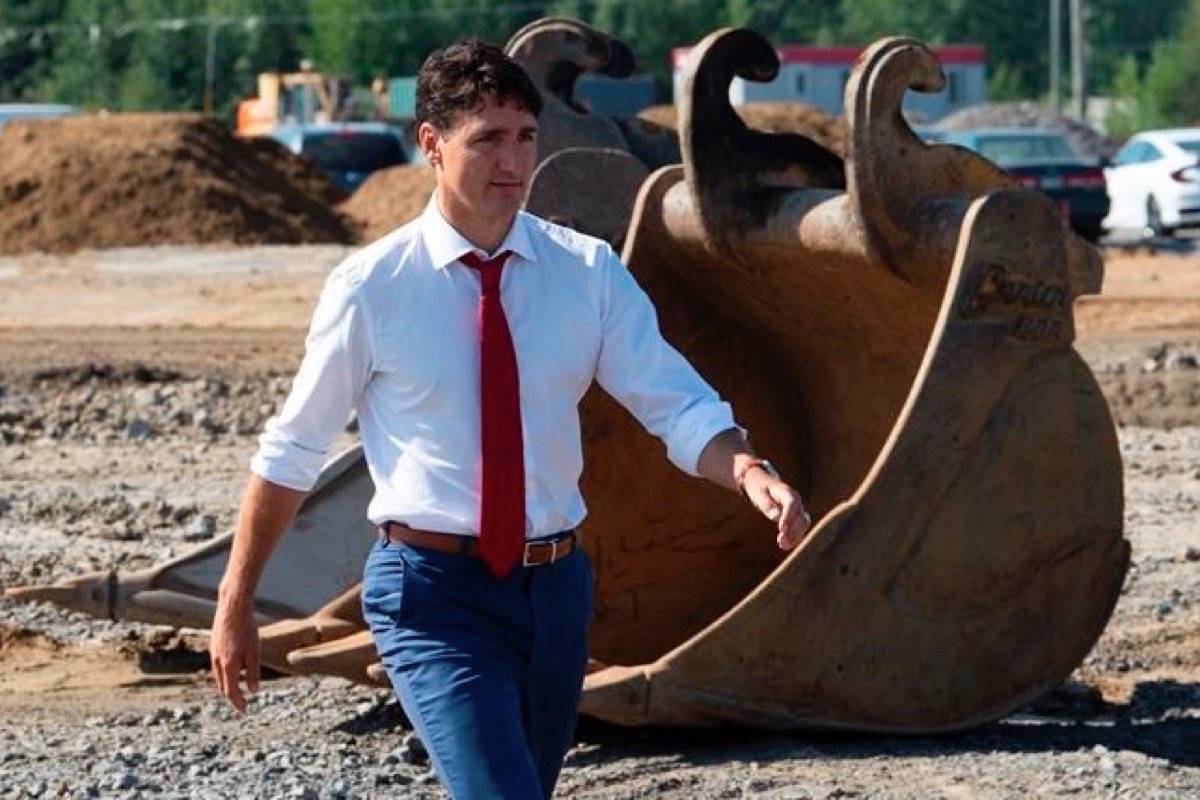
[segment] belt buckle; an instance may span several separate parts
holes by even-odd
[[[533,566],[537,566],[546,563],[552,563],[557,560],[557,548],[558,540],[556,539],[547,542],[531,542],[526,544],[524,549],[522,561],[522,566],[526,567]],[[548,561],[535,564],[529,560],[534,547],[548,544],[551,546],[551,555]]]

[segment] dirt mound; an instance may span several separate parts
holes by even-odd
[[[429,166],[413,164],[400,166],[376,172],[346,201],[338,209],[360,228],[362,241],[373,241],[418,216],[427,204],[434,189],[434,172]]]
[[[1116,142],[1104,136],[1088,125],[1054,112],[1053,110],[1031,101],[1003,103],[986,103],[974,105],[953,113],[938,121],[936,127],[945,130],[961,130],[979,127],[1034,127],[1064,130],[1073,147],[1083,156],[1093,158],[1113,155],[1117,148]]]
[[[836,153],[844,156],[845,150],[844,140],[845,128],[843,120],[813,106],[801,103],[777,102],[773,103],[759,102],[734,106],[735,110],[749,127],[770,132],[791,132],[805,135]],[[657,124],[675,129],[677,125],[677,111],[674,105],[659,105],[643,109],[638,116]]]
[[[38,251],[67,252],[82,248],[168,244],[233,242],[241,244],[347,242],[354,240],[354,228],[332,208],[345,196],[321,172],[271,140],[238,140],[215,119],[193,114],[123,114],[12,122],[0,132],[0,253]]]

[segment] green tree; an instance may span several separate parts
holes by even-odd
[[[837,0],[727,0],[714,6],[713,27],[718,25],[746,27],[759,32],[777,44],[831,43],[836,40],[843,25],[841,3]]]
[[[209,16],[216,20],[216,107],[225,114],[252,88],[258,71],[295,69],[306,56],[322,71],[343,75],[362,87],[378,74],[413,74],[430,51],[469,33],[502,43],[521,25],[547,13],[574,16],[616,36],[632,46],[641,69],[655,74],[663,94],[669,94],[672,48],[691,45],[718,26],[745,26],[760,31],[775,43],[865,44],[883,35],[910,34],[933,44],[980,43],[987,49],[991,96],[1000,99],[1041,96],[1047,88],[1048,4],[1045,0],[822,0],[679,0],[667,4],[637,0],[553,0],[545,4],[480,0],[233,0],[8,0],[0,5],[0,28],[62,26],[56,33],[0,35],[0,98],[36,97],[94,106],[145,108],[201,108]],[[1138,81],[1139,111],[1183,119],[1193,114],[1190,53],[1200,52],[1193,37],[1200,0],[1154,0],[1146,4],[1120,0],[1088,0],[1092,87],[1112,85],[1131,56],[1144,79]],[[1158,43],[1177,30],[1170,44]]]
[[[37,99],[37,88],[48,76],[53,65],[55,37],[40,30],[59,20],[64,10],[65,0],[14,0],[0,5],[0,31],[9,29],[10,33],[0,33],[0,101]]]
[[[298,69],[304,52],[302,42],[308,35],[307,14],[297,13],[296,4],[290,0],[221,0],[212,4],[214,14],[226,21],[219,29],[216,40],[217,78],[215,85],[215,108],[221,116],[232,117],[237,102],[256,91],[257,75],[262,72],[274,71],[289,72]]]
[[[129,19],[127,0],[68,0],[61,16],[62,32],[56,34],[53,63],[37,91],[38,95],[48,100],[70,103],[90,108],[106,107],[119,108],[119,77],[126,67],[129,59],[130,39],[120,31],[120,24]]]
[[[205,5],[197,0],[127,0],[130,18],[141,22],[128,28],[129,47],[128,62],[119,79],[118,97],[123,110],[152,110],[161,109],[200,110],[203,105],[205,60],[208,28],[196,21],[208,14]]]
[[[836,44],[843,40],[842,30],[845,24],[842,7],[838,0],[780,0],[774,4],[774,15],[766,18],[763,31],[773,38],[777,37],[780,43]]]
[[[896,4],[888,0],[843,0],[845,22],[841,33],[849,40],[867,41],[882,35],[907,33],[933,43],[964,42],[981,43],[987,48],[991,96],[996,99],[1043,96],[1049,85],[1049,4],[1044,0],[991,0],[987,4],[965,0],[921,0]],[[1111,85],[1124,56],[1133,54],[1142,66],[1148,63],[1156,42],[1172,30],[1189,0],[1154,0],[1140,3],[1127,0],[1088,0],[1085,29],[1088,41],[1089,71],[1089,92]],[[1067,44],[1068,0],[1059,0],[1063,17],[1063,62],[1064,76],[1069,62]]]
[[[205,69],[211,18],[215,57],[215,110],[230,118],[237,101],[254,89],[256,73],[268,70],[293,70],[298,66],[306,23],[304,11],[287,0],[65,0],[61,23],[67,30],[58,36],[52,66],[38,88],[42,96],[91,107],[126,109],[200,110],[204,105]]]
[[[910,35],[932,44],[965,43],[981,44],[986,48],[989,70],[993,77],[988,89],[995,88],[1006,99],[1037,96],[1047,84],[1046,35],[1048,28],[1048,5],[1041,0],[991,0],[987,3],[978,3],[967,0],[925,0],[921,2],[892,3],[888,0],[844,0],[843,7],[845,18],[843,34],[850,42],[865,43],[882,36],[901,34]]]
[[[1200,122],[1200,62],[1195,55],[1200,52],[1200,0],[1193,0],[1187,11],[1178,36],[1157,46],[1154,50],[1152,60],[1144,79],[1144,97],[1152,115],[1166,124],[1189,125]]]
[[[575,17],[623,41],[631,47],[637,60],[638,70],[654,75],[660,96],[670,96],[672,67],[670,53],[676,47],[693,45],[715,28],[733,24],[750,24],[755,11],[753,4],[727,0],[679,0],[673,3],[638,3],[625,0],[599,0],[589,3],[557,2],[550,11],[555,14]]]
[[[1147,2],[1132,2],[1128,0],[1088,0],[1087,34],[1089,49],[1089,82],[1092,87],[1107,87],[1113,85],[1119,71],[1126,68],[1125,63],[1130,56],[1135,60],[1139,69],[1145,69],[1151,61],[1156,43],[1172,36],[1188,7],[1188,0],[1151,0]]]
[[[1140,77],[1138,61],[1134,55],[1130,54],[1125,57],[1118,68],[1112,87],[1113,107],[1105,121],[1108,133],[1118,139],[1125,139],[1140,129],[1153,126],[1152,109],[1147,107]]]
[[[312,0],[309,4],[309,16],[311,31],[305,49],[321,71],[346,74],[354,72],[361,54],[362,34],[358,21],[351,16],[358,4],[352,0]]]
[[[1023,78],[1010,67],[1009,63],[1003,62],[992,69],[987,79],[987,93],[990,101],[1001,102],[1020,100],[1028,96]]]
[[[1130,54],[1120,64],[1113,82],[1114,109],[1106,122],[1112,134],[1124,137],[1142,129],[1175,125],[1194,125],[1200,122],[1200,64],[1194,54],[1200,51],[1200,0],[1192,0],[1176,21],[1177,34],[1172,38],[1159,42],[1153,49],[1149,63],[1144,72],[1139,70],[1136,55]]]
[[[421,60],[431,51],[463,36],[476,36],[502,45],[519,29],[530,22],[554,12],[548,4],[526,3],[497,4],[486,0],[432,0],[428,4],[433,21]]]
[[[891,0],[843,0],[841,36],[845,42],[864,44],[884,36],[895,35],[908,35],[934,43],[944,43],[954,38],[954,30],[963,16],[961,0],[923,0],[919,2],[896,3]]]
[[[406,0],[394,4],[397,11],[404,14],[384,24],[387,30],[387,41],[379,43],[378,50],[366,65],[366,71],[373,75],[381,73],[391,76],[415,74],[425,57],[434,49],[446,43],[439,40],[442,30],[441,24],[434,13],[436,9],[430,4],[416,0]]]
[[[362,86],[379,74],[395,75],[414,74],[430,52],[461,37],[473,35],[501,43],[520,27],[544,14],[544,7],[537,4],[497,4],[488,0],[392,0],[388,2],[363,3],[352,0],[311,0],[309,5],[310,33],[306,40],[306,52],[321,70],[345,76]]]

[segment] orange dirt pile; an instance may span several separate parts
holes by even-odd
[[[239,244],[349,242],[355,239],[354,227],[333,209],[345,195],[318,170],[271,140],[238,140],[216,119],[196,114],[119,114],[11,122],[0,133],[0,252],[68,252],[83,248],[172,244],[231,243]]]
[[[418,216],[427,204],[434,189],[434,174],[431,167],[419,163],[394,167],[373,173],[353,195],[338,208],[360,229],[363,242],[375,240]]]
[[[803,134],[843,157],[845,153],[845,125],[841,118],[832,116],[820,109],[803,103],[749,103],[733,107],[749,127],[759,130],[779,133],[786,132]],[[673,129],[677,127],[677,111],[674,105],[659,105],[644,109],[639,113],[639,117]]]

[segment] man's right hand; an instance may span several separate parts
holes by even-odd
[[[238,711],[245,711],[247,703],[239,684],[243,674],[249,691],[257,692],[259,682],[260,641],[253,613],[255,586],[274,547],[295,515],[306,493],[276,485],[252,473],[242,500],[229,559],[218,592],[218,600],[210,637],[210,650],[213,672],[219,690]]]
[[[247,701],[239,684],[243,673],[248,691],[253,693],[258,691],[260,670],[260,642],[257,628],[253,616],[253,602],[221,597],[218,602],[210,637],[210,652],[213,673],[219,690],[240,713],[246,711]]]

